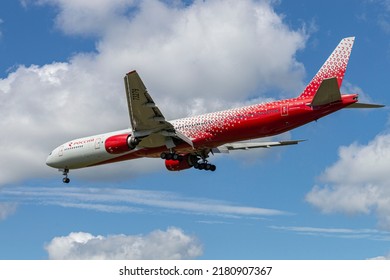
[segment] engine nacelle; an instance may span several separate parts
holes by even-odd
[[[165,160],[165,164],[166,168],[170,171],[179,171],[183,170],[188,169],[194,166],[194,164],[198,161],[198,157],[194,155],[188,154],[184,155],[182,155],[182,159],[180,160],[175,160],[171,159],[169,160]]]
[[[122,134],[120,135],[115,135],[110,137],[106,139],[105,144],[105,148],[108,153],[113,154],[119,154],[127,152],[135,148],[139,142],[138,139],[134,138],[129,134]]]

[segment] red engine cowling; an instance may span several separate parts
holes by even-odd
[[[106,139],[105,144],[105,148],[108,153],[113,154],[119,154],[127,152],[131,150],[129,146],[129,138],[132,137],[128,134],[120,134],[122,135],[118,135],[112,136]]]
[[[165,164],[166,168],[170,171],[179,171],[191,168],[197,160],[196,156],[189,154],[185,154],[187,155],[182,155],[182,159],[180,160],[175,160],[171,159],[169,160],[165,160]]]

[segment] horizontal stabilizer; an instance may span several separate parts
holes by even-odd
[[[212,151],[215,153],[227,153],[231,150],[246,150],[256,148],[270,148],[276,146],[282,146],[298,144],[299,142],[306,141],[304,140],[288,140],[286,141],[262,142],[238,142],[225,144],[216,148],[215,147]]]
[[[353,108],[351,109],[355,108],[359,109],[364,108],[378,108],[385,107],[385,105],[379,104],[374,104],[358,103],[354,103],[350,105],[345,108]]]
[[[341,95],[336,76],[332,78],[324,79],[321,83],[321,84],[316,93],[310,105],[313,106],[319,106],[342,100],[341,99]]]

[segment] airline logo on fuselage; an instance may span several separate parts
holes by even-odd
[[[69,142],[68,146],[70,147],[75,146],[83,145],[85,144],[94,142],[96,140],[93,138],[88,138],[90,139],[81,140],[73,141]]]

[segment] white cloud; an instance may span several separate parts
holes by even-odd
[[[390,153],[390,134],[378,135],[378,136],[366,145],[360,145],[355,143],[339,149],[339,160],[325,170],[321,177],[324,184],[323,186],[314,186],[312,190],[306,195],[306,200],[326,213],[339,212],[349,214],[375,214],[379,221],[379,226],[390,230],[390,175],[389,171]]]
[[[337,238],[354,239],[367,239],[379,241],[390,241],[390,236],[388,231],[381,231],[374,229],[361,229],[339,228],[321,228],[317,227],[289,226],[270,226],[272,229],[285,231],[294,232],[298,234],[318,236],[327,237]]]
[[[341,92],[348,94],[351,93],[355,93],[359,95],[359,102],[362,103],[375,103],[370,96],[363,91],[360,87],[349,82],[345,80],[344,81],[341,90]]]
[[[108,260],[117,259],[129,259],[133,260],[142,259],[193,259],[202,255],[203,251],[202,247],[196,237],[185,234],[180,228],[170,227],[166,231],[158,230],[154,231],[147,235],[125,235],[95,236],[89,233],[81,232],[72,232],[67,236],[55,237],[44,247],[48,253],[49,259],[104,259]]]
[[[126,25],[120,25],[115,31],[115,35],[99,43],[98,48],[101,53],[100,60],[109,61],[125,69],[130,66],[139,70],[146,80],[152,95],[155,91],[161,99],[170,116],[185,115],[189,113],[196,114],[219,108],[229,106],[234,102],[243,102],[255,92],[259,94],[272,87],[281,88],[289,92],[300,89],[303,73],[302,65],[295,61],[295,52],[304,46],[305,36],[300,32],[289,30],[267,2],[239,1],[214,1],[196,2],[186,9],[173,9],[157,1],[143,1],[140,7],[142,11]],[[181,108],[175,107],[175,114],[170,109],[169,105],[173,100],[182,104]],[[128,37],[133,41],[123,40]]]
[[[16,200],[21,203],[25,202],[41,204],[56,205],[64,207],[87,209],[96,211],[118,213],[140,212],[151,207],[164,211],[175,211],[200,215],[209,215],[231,217],[235,218],[240,217],[287,215],[292,214],[280,210],[238,205],[220,200],[212,200],[204,198],[186,197],[171,192],[140,190],[105,188],[55,188],[35,187],[31,188],[27,187],[14,187],[3,188],[2,192],[2,196],[10,201]]]
[[[96,36],[96,53],[76,53],[70,60],[39,66],[21,66],[0,81],[0,126],[3,136],[0,140],[1,163],[0,185],[56,173],[45,166],[45,159],[51,149],[68,140],[78,137],[126,128],[129,124],[122,79],[124,73],[132,69],[138,70],[153,97],[168,119],[219,109],[245,103],[255,95],[261,100],[264,92],[270,89],[279,89],[287,93],[297,93],[301,87],[304,73],[303,66],[295,60],[296,51],[304,47],[306,36],[303,30],[291,30],[275,12],[269,1],[196,1],[189,6],[171,5],[156,1],[87,1],[41,0],[22,2],[26,5],[33,3],[55,6],[58,10],[56,21],[59,27],[68,34],[92,34]],[[104,177],[109,178],[126,178],[165,167],[159,160],[142,160],[134,164],[129,163],[105,168]],[[102,176],[97,167],[81,173],[90,178]]]
[[[4,220],[9,216],[11,215],[16,211],[17,205],[16,203],[0,202],[0,221],[3,220]]]
[[[388,255],[383,256],[379,256],[372,258],[369,259],[372,260],[390,260],[390,253],[386,254]]]
[[[59,9],[60,11],[56,18],[56,25],[68,34],[89,35],[93,34],[98,35],[110,28],[117,20],[124,16],[128,10],[127,9],[133,5],[134,0],[118,0],[114,1],[110,0],[85,0],[81,1],[75,0],[36,0],[35,2],[42,5],[46,5],[47,4],[52,5]]]
[[[388,0],[371,0],[369,1],[365,1],[365,2],[370,4],[375,8],[373,13],[368,15],[368,17],[365,13],[359,18],[362,18],[366,22],[367,18],[375,20],[377,24],[385,33],[389,34],[390,32],[390,1]]]

